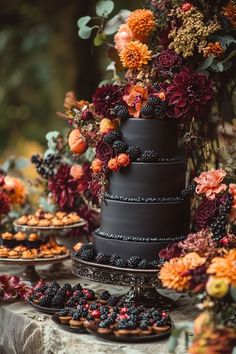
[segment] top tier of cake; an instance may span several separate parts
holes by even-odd
[[[130,146],[138,146],[143,153],[146,150],[151,150],[157,152],[159,157],[164,158],[173,158],[178,155],[178,127],[176,119],[154,119],[130,118],[123,123],[121,128],[122,132],[122,139]]]

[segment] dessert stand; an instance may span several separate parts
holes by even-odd
[[[21,259],[23,258],[16,259],[0,258],[0,264],[14,266],[14,265],[18,266],[22,266],[26,267],[24,269],[18,276],[23,279],[29,281],[33,283],[37,282],[40,278],[35,268],[35,266],[40,265],[46,265],[53,264],[57,263],[57,264],[65,260],[69,259],[70,255],[70,251],[67,251],[67,253],[63,255],[52,257],[54,258],[49,258],[27,259]]]
[[[72,261],[72,271],[74,275],[85,278],[92,281],[97,282],[121,286],[127,286],[131,289],[124,295],[123,295],[121,300],[127,303],[145,304],[151,307],[154,306],[171,311],[176,305],[175,301],[159,293],[156,288],[161,288],[161,284],[158,278],[158,269],[142,269],[118,268],[113,266],[100,264],[93,262],[84,261],[73,255],[71,255]]]

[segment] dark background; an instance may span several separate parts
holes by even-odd
[[[66,91],[75,90],[79,99],[91,99],[91,96],[99,82],[106,77],[106,49],[102,47],[94,47],[91,40],[83,40],[78,37],[77,21],[81,16],[88,15],[95,16],[95,0],[1,0],[0,23],[0,160],[11,153],[21,154],[33,152],[45,142],[45,133],[49,130],[60,130],[67,125],[55,115],[57,111],[63,111],[63,103]],[[142,1],[128,1],[118,0],[111,16],[115,15],[119,9],[126,8],[131,10],[138,7]]]

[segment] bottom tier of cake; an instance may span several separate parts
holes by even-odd
[[[159,257],[159,253],[163,248],[167,247],[170,242],[163,241],[157,242],[146,241],[146,242],[135,241],[121,240],[118,239],[105,237],[100,234],[99,230],[96,230],[93,235],[94,239],[94,245],[97,253],[101,252],[106,255],[111,256],[116,253],[121,259],[127,260],[131,257],[138,256],[149,261],[157,260]],[[176,237],[176,241],[180,241],[185,237]]]

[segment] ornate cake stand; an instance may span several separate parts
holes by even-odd
[[[160,282],[158,279],[158,269],[141,269],[119,268],[108,265],[99,264],[97,263],[84,261],[73,255],[71,255],[72,261],[72,271],[74,275],[88,279],[97,282],[121,286],[127,286],[131,288],[126,294],[122,296],[122,301],[147,305],[151,307],[153,306],[168,310],[172,310],[177,305],[173,300],[160,294],[156,288],[161,288]]]
[[[40,265],[47,265],[52,264],[59,263],[70,258],[70,253],[69,250],[66,254],[50,258],[20,259],[0,258],[0,264],[5,265],[20,266],[24,266],[25,268],[24,269],[18,276],[24,280],[25,280],[29,281],[33,283],[37,282],[40,278],[40,277],[35,268],[35,266]]]

